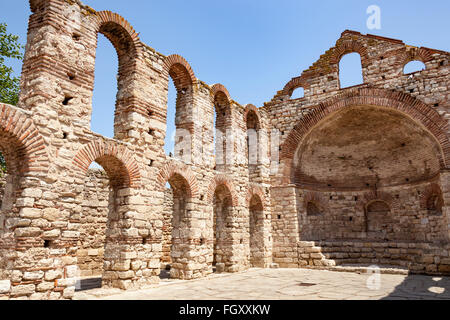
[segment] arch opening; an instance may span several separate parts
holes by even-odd
[[[231,125],[231,108],[229,100],[226,94],[222,91],[218,91],[214,97],[215,119],[215,133],[214,137],[215,153],[215,165],[217,170],[222,169],[227,163],[230,158],[232,150],[231,149],[231,141],[227,135],[228,134],[228,130]]]
[[[110,271],[111,263],[116,257],[117,249],[115,248],[118,238],[120,238],[121,220],[128,210],[126,206],[126,197],[119,191],[130,186],[127,170],[121,160],[109,155],[103,155],[93,161],[86,173],[84,187],[81,194],[82,208],[78,217],[80,224],[79,230],[80,236],[78,241],[77,262],[80,273],[81,279],[77,284],[77,291],[101,287],[105,279],[104,274]]]
[[[361,57],[359,53],[353,52],[354,53],[349,53],[342,56],[339,65],[339,77],[340,89],[355,86],[364,83],[362,70]]]
[[[162,228],[162,244],[161,269],[160,278],[180,278],[182,270],[175,266],[181,262],[177,260],[183,259],[183,250],[182,246],[186,244],[183,234],[184,230],[189,230],[187,211],[191,202],[190,189],[188,183],[184,177],[179,174],[174,173],[167,181],[164,193],[163,225]]]
[[[250,259],[249,259],[251,267],[264,267],[264,215],[262,201],[258,195],[253,195],[250,200],[249,205],[249,226],[250,248]]]
[[[216,187],[213,199],[213,233],[212,264],[214,272],[218,268],[217,264],[221,264],[220,268],[225,269],[229,264],[228,257],[231,251],[231,245],[232,237],[231,239],[232,217],[232,196],[228,187],[222,184]]]
[[[247,146],[246,151],[249,168],[250,171],[254,170],[256,165],[258,164],[259,156],[258,152],[259,140],[259,132],[260,126],[259,119],[255,111],[249,110],[246,115],[247,139]]]
[[[291,100],[304,98],[304,88],[302,87],[298,87],[293,90],[291,95],[290,98]]]
[[[167,154],[172,154],[174,158],[181,160],[187,163],[191,163],[192,141],[191,135],[193,128],[193,116],[192,112],[193,108],[194,90],[191,75],[185,66],[180,63],[174,63],[169,69],[169,76],[170,80],[173,84],[169,84],[168,99],[168,111],[166,137],[166,145],[168,138],[172,140],[165,149]],[[173,151],[169,151],[173,145]]]
[[[422,71],[426,69],[426,65],[421,61],[416,60],[412,61],[411,61],[404,65],[403,70],[403,74],[406,75]]]
[[[114,138],[114,122],[116,105],[116,101],[118,97],[119,73],[119,59],[116,64],[111,64],[107,59],[103,59],[102,57],[111,56],[117,56],[117,52],[109,39],[99,32],[98,36],[96,53],[95,66],[94,87],[92,100],[91,123],[91,130],[104,136],[110,138]]]

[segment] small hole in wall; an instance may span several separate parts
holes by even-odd
[[[420,195],[421,194],[420,190],[416,192],[418,193],[416,194]]]
[[[355,196],[354,199],[354,201],[358,201],[358,196]]]
[[[68,133],[64,132],[63,133],[63,139],[67,139]]]
[[[334,198],[331,196],[328,198],[331,200]]]
[[[440,64],[440,66],[444,66],[445,62],[443,61],[441,61]]]
[[[200,238],[200,245],[204,245],[205,243],[205,239],[204,238]]]
[[[410,89],[409,92],[412,93],[414,92],[414,89]]]
[[[153,135],[154,131],[153,129],[149,129],[148,132],[149,135]]]
[[[204,195],[200,195],[200,200],[203,201],[204,199]]]
[[[382,79],[385,80],[387,78],[383,75],[382,74]]]
[[[408,160],[409,164],[411,165],[412,164],[412,160]]]
[[[49,248],[51,246],[52,242],[53,241],[48,240],[44,240],[44,246],[43,244],[44,248]]]
[[[266,219],[269,219],[269,215],[267,214],[265,215]]]
[[[368,183],[366,183],[366,186],[369,187],[371,185]]]
[[[382,56],[381,55],[380,60],[384,60],[384,56]]]
[[[353,221],[353,217],[349,217],[349,221]]]
[[[324,88],[323,93],[326,93],[326,90]]]
[[[439,103],[435,103],[434,106],[435,107],[439,107]]]
[[[143,237],[142,239],[142,243],[143,245],[147,244],[148,240],[148,237]]]
[[[73,98],[74,97],[66,96],[62,103],[64,105],[68,105],[68,104]]]
[[[77,33],[74,33],[72,36],[73,40],[75,41],[79,41],[81,37],[81,35]]]
[[[331,184],[327,184],[328,188],[329,187],[333,186]]]
[[[405,182],[409,182],[409,178],[404,179],[407,181]]]
[[[277,215],[277,219],[281,219],[281,215]]]
[[[215,167],[214,165],[213,170],[216,170],[216,166]]]
[[[153,166],[154,160],[150,160],[149,165],[150,167]]]
[[[151,110],[148,111],[148,116],[152,117],[154,114],[155,113]]]
[[[75,79],[75,75],[72,73],[68,73],[67,75],[70,81],[74,80]]]
[[[399,198],[399,194],[396,194],[395,196],[398,200]]]
[[[240,239],[240,244],[243,244],[243,239]]]
[[[402,143],[401,146],[404,147],[407,145],[404,143]]]

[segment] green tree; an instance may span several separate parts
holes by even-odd
[[[23,58],[21,51],[23,47],[19,42],[19,37],[11,34],[7,34],[7,24],[3,23],[0,23],[0,102],[15,105],[17,104],[18,100],[19,89],[20,81],[19,77],[15,77],[13,74],[13,69],[5,65],[5,58],[22,60]],[[0,152],[0,177],[6,170],[6,164],[3,156]]]

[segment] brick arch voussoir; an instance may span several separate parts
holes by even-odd
[[[46,148],[45,141],[39,132],[30,116],[24,113],[19,109],[7,104],[0,103],[0,130],[7,136],[13,138],[16,142],[16,151],[22,158],[21,173],[25,175],[35,172],[47,173],[49,169],[49,157]]]
[[[300,88],[300,87],[305,88],[305,87],[307,84],[303,76],[302,76],[291,79],[286,85],[285,85],[282,91],[283,93],[283,95],[291,96],[295,89]]]
[[[360,207],[366,208],[372,203],[377,201],[381,201],[386,203],[389,207],[392,210],[396,210],[400,208],[400,204],[399,200],[394,197],[390,194],[386,192],[380,191],[375,191],[371,190],[373,191],[368,191],[363,194],[363,195],[357,203],[357,205],[362,206]]]
[[[426,48],[420,48],[414,47],[406,48],[405,46],[405,48],[401,54],[397,55],[397,63],[402,67],[403,67],[408,63],[412,61],[420,61],[424,63],[426,63],[432,60],[433,59],[432,55],[432,51]]]
[[[282,146],[282,150],[280,154],[280,160],[293,160],[297,148],[307,133],[320,121],[330,114],[347,107],[358,105],[371,105],[380,107],[384,107],[396,110],[406,115],[426,128],[437,141],[441,149],[440,161],[441,167],[445,168],[450,166],[450,142],[447,136],[448,124],[434,109],[417,99],[405,93],[382,89],[368,88],[356,88],[328,100],[313,108],[312,112],[305,116],[297,123],[289,134]]]
[[[250,205],[251,199],[255,196],[257,196],[259,199],[263,208],[265,207],[264,203],[266,199],[263,188],[261,186],[254,184],[250,184],[248,188],[248,191],[246,197],[246,203],[249,207]]]
[[[315,191],[304,190],[304,206],[306,210],[306,208],[309,202],[312,202],[322,211],[328,208],[328,198],[323,195],[322,193]]]
[[[257,107],[252,104],[247,104],[244,111],[244,123],[247,123],[247,117],[250,111],[252,111],[256,114],[258,121],[258,122],[260,126],[262,125],[261,116]]]
[[[352,40],[348,41],[343,41],[336,45],[331,56],[330,61],[331,64],[338,64],[343,56],[350,53],[357,53],[360,55],[362,64],[365,65],[369,59],[367,50],[365,46],[360,42],[356,40]]]
[[[183,164],[172,161],[160,169],[157,178],[157,183],[159,190],[164,191],[165,185],[173,176],[177,175],[182,177],[185,181],[187,185],[188,189],[188,197],[197,198],[199,195],[199,184],[195,174],[189,167]]]
[[[225,86],[219,83],[218,83],[211,86],[211,94],[214,98],[219,92],[222,92],[226,97],[228,101],[228,103],[230,103],[232,99],[228,91]]]
[[[206,199],[208,203],[212,203],[214,198],[214,194],[217,188],[218,187],[223,185],[227,188],[231,195],[232,205],[233,207],[238,206],[239,200],[235,187],[233,183],[229,178],[224,175],[216,175],[209,184],[207,191],[207,199]]]
[[[181,56],[177,54],[172,54],[174,55],[167,56],[164,61],[163,64],[163,68],[164,74],[168,77],[169,77],[169,73],[171,69],[174,65],[179,65],[183,66],[186,72],[189,77],[190,85],[195,86],[197,82],[197,79],[193,70],[189,63]]]
[[[113,23],[117,25],[123,29],[127,33],[134,52],[131,53],[135,55],[135,59],[141,57],[143,51],[143,47],[138,34],[131,25],[128,21],[118,14],[110,11],[100,11],[96,12],[97,22],[97,32],[100,32],[102,26],[108,23]],[[117,49],[117,44],[113,43],[113,44]]]
[[[91,142],[80,149],[72,161],[74,171],[76,176],[83,179],[86,175],[90,165],[93,162],[100,158],[107,157],[111,157],[119,161],[125,169],[125,178],[124,176],[125,185],[132,188],[138,188],[141,183],[141,176],[139,167],[132,152],[125,146],[111,141],[105,141],[101,139]]]

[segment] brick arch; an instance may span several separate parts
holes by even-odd
[[[290,173],[290,164],[293,159],[298,146],[300,145],[304,137],[321,121],[328,116],[337,111],[345,108],[357,105],[371,105],[377,107],[383,107],[396,110],[407,116],[417,123],[423,126],[436,140],[441,150],[441,154],[438,157],[442,168],[450,166],[450,142],[446,134],[448,125],[446,120],[444,119],[433,109],[419,100],[407,94],[390,90],[370,88],[354,88],[336,96],[318,105],[312,109],[312,112],[304,116],[294,127],[282,145],[282,150],[280,154],[280,159],[286,163],[284,175],[286,178]]]
[[[222,186],[222,185],[226,187],[230,193],[231,194],[232,206],[237,206],[238,204],[238,195],[236,192],[233,182],[228,178],[224,175],[220,174],[221,175],[216,175],[209,184],[207,191],[207,195],[206,199],[208,203],[212,203],[214,198],[214,194],[217,188],[217,187]]]
[[[211,95],[214,97],[216,97],[217,94],[221,92],[221,94],[222,92],[227,99],[229,104],[230,100],[231,102],[231,97],[228,91],[225,86],[219,83],[218,83],[211,86]]]
[[[110,11],[102,11],[96,12],[97,22],[97,27],[96,31],[106,36],[111,42],[115,48],[118,55],[119,63],[119,69],[121,72],[126,65],[135,63],[137,58],[141,57],[142,51],[142,44],[137,33],[133,28],[130,23],[121,16]]]
[[[305,77],[302,76],[291,79],[286,85],[285,85],[282,91],[282,94],[291,97],[294,91],[295,90],[300,87],[304,88],[308,85],[307,84],[305,80]]]
[[[428,209],[427,208],[428,201],[432,196],[436,196],[442,199],[443,195],[440,187],[437,183],[433,183],[429,185],[428,185],[424,191],[420,194],[419,198],[420,208],[424,210]]]
[[[328,198],[323,195],[322,193],[314,191],[309,191],[305,190],[304,193],[304,207],[306,210],[308,202],[313,202],[320,210],[322,213],[327,207],[328,209]]]
[[[157,185],[160,190],[164,191],[165,185],[172,177],[176,176],[180,176],[185,182],[188,187],[187,189],[188,193],[188,197],[192,197],[194,198],[198,197],[199,193],[199,186],[198,181],[193,171],[187,166],[183,164],[171,161],[162,168],[159,172],[157,178]]]
[[[73,170],[75,171],[75,175],[82,179],[86,176],[88,169],[92,162],[96,161],[104,168],[108,175],[112,185],[117,186],[124,186],[136,188],[140,186],[140,181],[141,177],[139,167],[132,152],[125,146],[112,141],[104,141],[103,139],[99,139],[91,142],[80,149],[73,160]]]
[[[249,207],[250,205],[251,199],[255,196],[257,196],[259,199],[263,208],[264,208],[264,204],[265,196],[263,188],[260,186],[255,184],[251,184],[250,186],[249,184],[248,191],[246,197],[246,203]]]
[[[245,125],[247,123],[248,115],[251,111],[252,112],[256,115],[257,121],[257,127],[260,128],[262,127],[261,116],[257,107],[252,104],[247,104],[244,111],[244,121]]]
[[[425,48],[410,47],[406,47],[404,51],[400,54],[397,57],[397,61],[399,65],[403,68],[406,64],[412,61],[420,61],[424,63],[424,64],[432,60],[433,59],[432,55],[432,51],[429,50]]]
[[[0,103],[0,143],[7,165],[12,165],[15,172],[26,175],[35,172],[47,173],[49,169],[49,158],[46,149],[45,142],[41,135],[34,124],[32,118],[17,108],[7,104]]]
[[[165,58],[163,65],[163,70],[166,75],[171,76],[173,80],[178,91],[188,87],[192,87],[196,84],[197,80],[193,70],[189,64],[181,55],[174,54]]]
[[[358,53],[361,58],[361,62],[363,66],[366,66],[369,60],[369,58],[367,50],[362,43],[356,40],[346,40],[342,41],[339,41],[334,49],[329,61],[332,64],[338,64],[343,56],[350,53]]]
[[[396,210],[400,208],[400,204],[398,200],[390,194],[386,192],[380,191],[368,191],[370,192],[365,192],[362,197],[357,203],[357,205],[361,206],[363,208],[367,209],[368,206],[372,203],[377,201],[381,201],[387,204],[391,210]]]

